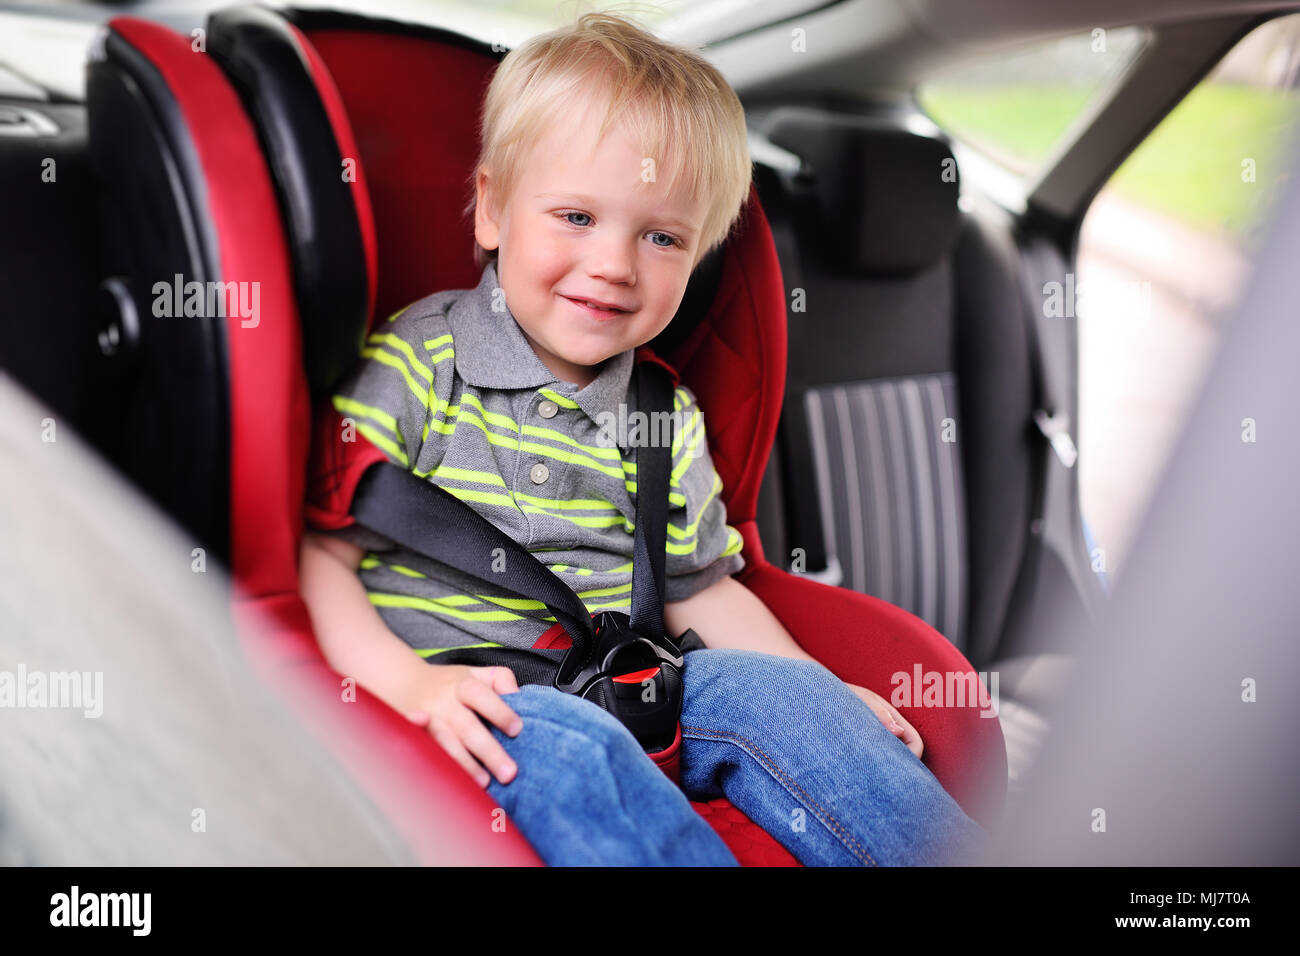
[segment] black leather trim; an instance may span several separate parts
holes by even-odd
[[[284,19],[267,8],[248,6],[217,11],[208,18],[208,52],[229,77],[252,121],[270,168],[287,233],[302,331],[305,365],[310,386],[318,395],[329,391],[357,360],[368,325],[370,284],[355,192],[363,185],[342,179],[342,150],[306,56]]]
[[[141,318],[138,352],[130,366],[121,367],[112,359],[101,359],[103,385],[99,407],[102,447],[111,460],[220,561],[229,561],[230,461],[229,382],[225,319],[219,316],[154,316],[154,284],[174,285],[174,276],[204,283],[221,279],[219,245],[207,208],[206,178],[179,105],[157,67],[117,32],[110,30],[105,39],[105,57],[88,65],[87,98],[89,151],[99,196],[104,275],[124,277]]]

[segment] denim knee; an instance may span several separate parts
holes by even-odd
[[[501,697],[520,716],[524,728],[512,739],[492,724],[488,727],[519,767],[519,773],[506,785],[491,777],[488,793],[513,815],[520,808],[537,824],[537,814],[545,815],[554,829],[558,817],[591,818],[607,818],[611,812],[623,812],[622,788],[631,786],[639,792],[658,782],[672,788],[671,782],[649,761],[633,735],[618,720],[597,705],[547,686],[527,685],[518,692]]]
[[[775,702],[788,701],[805,706],[809,701],[833,699],[847,692],[847,687],[823,665],[815,661],[784,657],[745,649],[731,648],[708,648],[687,653],[684,677],[689,701],[696,695],[711,696],[716,693],[726,693],[731,713],[758,712],[769,715]]]
[[[527,728],[530,718],[550,724],[552,730],[566,732],[566,736],[586,739],[593,754],[602,754],[630,743],[638,753],[642,752],[635,738],[619,720],[599,706],[576,696],[548,686],[531,684],[522,686],[517,693],[502,695],[502,699],[521,719]],[[494,728],[494,733],[501,733]]]
[[[733,855],[705,820],[691,806],[684,794],[648,759],[632,734],[617,719],[596,705],[552,688],[529,685],[503,698],[523,719],[524,728],[516,738],[508,738],[497,728],[492,732],[518,762],[519,774],[506,785],[492,778],[487,791],[547,864],[595,866],[736,865]]]

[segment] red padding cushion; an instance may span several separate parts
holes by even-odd
[[[802,866],[800,862],[764,830],[756,825],[724,798],[718,798],[705,802],[693,802],[692,806],[711,826],[743,866]]]
[[[696,395],[707,426],[711,456],[722,481],[729,523],[736,526],[755,517],[759,490],[776,432],[783,396],[786,365],[786,316],[781,272],[769,227],[753,186],[726,253],[718,291],[707,316],[669,359]],[[762,559],[745,550],[746,561]]]

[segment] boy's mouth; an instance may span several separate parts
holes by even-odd
[[[602,303],[596,300],[585,299],[563,295],[561,296],[594,318],[611,318],[622,314],[626,314],[628,310],[622,309],[607,303]]]

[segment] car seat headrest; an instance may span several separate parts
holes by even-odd
[[[879,120],[805,107],[779,107],[766,118],[761,131],[772,143],[798,155],[810,168],[806,196],[795,197],[792,210],[817,264],[836,271],[875,275],[906,275],[933,265],[951,249],[958,231],[958,178],[952,152],[944,142]]]
[[[369,193],[351,128],[334,81],[319,55],[297,28],[270,9],[245,5],[214,12],[208,20],[207,50],[233,84],[255,126],[273,176],[287,234],[302,327],[304,360],[310,386],[317,393],[329,390],[354,363],[361,348],[374,306],[377,265],[375,231]]]

